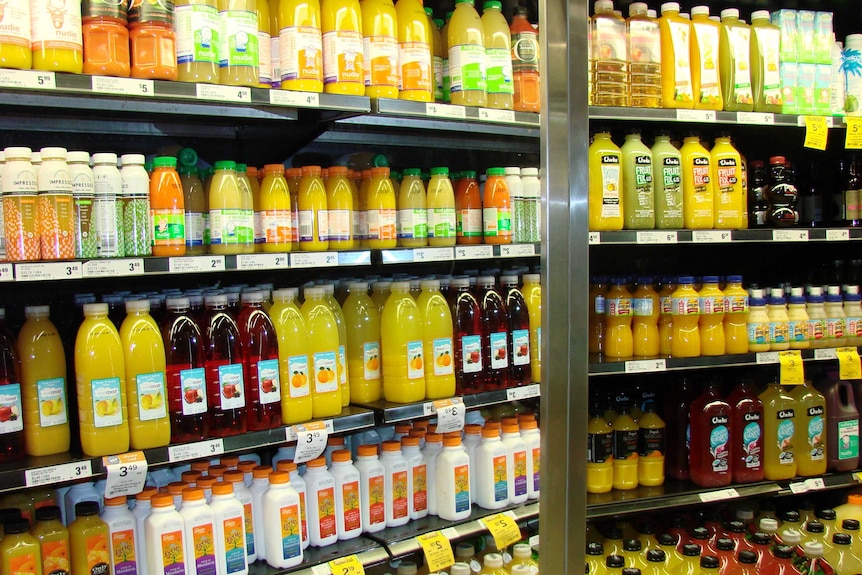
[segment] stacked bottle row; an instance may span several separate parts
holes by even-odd
[[[228,4],[221,0],[169,3],[131,2],[106,5],[76,0],[60,7],[47,0],[27,0],[9,13],[10,27],[0,46],[3,67],[243,86],[405,99],[425,102],[448,101],[459,104],[539,112],[538,33],[526,19],[526,11],[519,8],[514,12],[511,27],[501,12],[502,4],[495,0],[484,3],[481,20],[471,0],[462,0],[444,24],[417,0],[381,1],[361,5],[358,0],[246,0]]]

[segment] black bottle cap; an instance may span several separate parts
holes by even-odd
[[[735,541],[729,538],[721,538],[717,540],[716,545],[717,549],[723,551],[734,551],[736,546]]]
[[[848,534],[842,533],[835,533],[833,536],[833,543],[840,545],[850,545],[852,541],[852,537]]]
[[[603,546],[601,543],[592,542],[587,544],[587,555],[600,556],[604,555],[604,551]]]
[[[816,513],[816,517],[823,520],[830,521],[834,521],[837,517],[836,512],[832,509],[823,509]]]
[[[665,533],[658,536],[658,541],[660,545],[665,546],[675,546],[679,543],[679,536],[669,533]]]
[[[743,550],[738,553],[738,559],[740,563],[749,564],[756,564],[757,560],[757,555],[754,551]]]
[[[851,530],[855,531],[860,529],[860,522],[855,519],[845,519],[842,523],[842,528],[846,530]]]
[[[702,556],[700,559],[700,567],[708,569],[718,569],[720,565],[718,557],[714,556]]]
[[[639,552],[641,551],[642,547],[641,541],[637,539],[628,539],[624,541],[623,547],[624,551]]]
[[[690,534],[692,539],[697,540],[709,540],[710,536],[709,530],[704,527],[698,527],[691,530]]]
[[[758,532],[751,536],[751,540],[752,542],[758,545],[769,545],[772,543],[772,539],[767,533]]]
[[[824,524],[816,521],[810,521],[806,526],[806,531],[812,533],[824,533],[825,529]]]
[[[625,565],[625,561],[623,557],[618,555],[609,555],[606,559],[606,563],[607,567],[614,568],[623,568]]]
[[[4,524],[4,531],[6,535],[26,533],[30,529],[30,525],[27,519],[20,518],[18,519],[10,520]]]
[[[702,549],[700,545],[692,544],[687,544],[683,546],[682,555],[687,556],[693,557],[701,555]]]
[[[56,520],[61,518],[61,512],[59,506],[45,506],[47,507],[42,507],[35,510],[35,519],[38,521],[47,521]]]
[[[647,552],[647,562],[659,562],[664,563],[666,560],[666,553],[662,550],[652,549]]]
[[[90,516],[99,514],[99,504],[94,501],[85,501],[75,504],[75,512],[76,516]]]
[[[790,559],[795,555],[793,547],[783,545],[775,547],[773,551],[774,555],[778,558],[783,559]]]

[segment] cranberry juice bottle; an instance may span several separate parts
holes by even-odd
[[[465,278],[453,278],[451,287],[455,295],[452,313],[454,326],[454,355],[457,392],[461,394],[471,394],[483,391],[484,387],[484,374],[483,365],[481,311],[477,300],[471,292],[469,280]]]
[[[24,435],[23,426],[20,369],[20,364],[16,354],[13,336],[5,326],[5,309],[0,308],[0,461],[9,461],[22,458],[24,454]]]
[[[518,286],[518,277],[514,276],[501,276],[500,283],[504,295],[509,332],[509,338],[508,355],[511,361],[510,370],[510,385],[514,386],[527,385],[531,383],[530,341],[530,331],[529,314],[525,300]]]
[[[762,481],[764,477],[764,473],[762,457],[763,445],[763,405],[749,381],[743,380],[731,393],[728,398],[728,402],[733,411],[732,420],[732,427],[734,431],[730,448],[730,457],[733,483],[750,483]]]
[[[501,295],[495,288],[495,281],[493,276],[479,276],[477,280],[477,291],[480,295],[480,304],[482,323],[482,340],[483,358],[485,370],[485,391],[504,389],[509,386],[509,330],[506,306]]]
[[[166,378],[171,426],[171,443],[197,441],[207,437],[209,430],[208,402],[206,381],[204,339],[199,326],[192,317],[187,296],[166,299],[167,312],[161,327],[166,355]]]
[[[243,292],[241,297],[242,307],[238,317],[245,375],[249,392],[247,398],[248,430],[270,429],[281,425],[281,397],[279,375],[278,341],[273,323],[262,307],[264,296],[262,292]]]
[[[210,426],[216,436],[227,436],[245,433],[247,429],[246,412],[247,387],[245,383],[240,335],[237,325],[230,313],[226,295],[210,295],[205,298],[206,312],[206,380],[210,406]]]
[[[732,441],[731,422],[732,411],[729,404],[720,397],[717,383],[708,383],[699,397],[692,402],[690,410],[690,441],[689,454],[690,480],[700,487],[716,487],[730,485],[732,478],[729,455],[729,449]]]
[[[667,443],[666,458],[666,475],[676,480],[685,481],[689,480],[689,425],[690,405],[695,396],[691,379],[683,378],[679,387],[678,393],[670,394],[666,400],[663,418],[666,424]]]

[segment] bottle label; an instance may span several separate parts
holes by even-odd
[[[601,218],[616,218],[621,217],[620,195],[621,183],[621,175],[620,158],[619,154],[604,154],[601,160],[601,177],[602,193]]]
[[[640,428],[638,434],[639,434],[638,445],[638,453],[640,457],[659,457],[665,455],[665,428]]]
[[[259,361],[257,365],[257,369],[260,403],[265,405],[281,401],[279,370],[279,360],[277,359]]]
[[[471,499],[469,489],[470,482],[469,475],[469,465],[462,465],[454,467],[455,501],[455,512],[461,512],[468,511],[471,506]]]
[[[121,383],[120,378],[95,379],[91,380],[91,388],[92,404],[94,415],[94,427],[98,428],[122,425],[124,408],[121,396]],[[20,390],[19,392],[19,406],[20,404]]]
[[[513,453],[514,479],[514,496],[521,496],[527,494],[527,467],[526,463],[527,459],[527,455],[526,450],[518,450]]]
[[[744,416],[744,425],[742,433],[742,451],[744,454],[744,464],[746,469],[761,469],[761,456],[763,436],[761,417],[760,413],[746,413]]]
[[[793,439],[795,429],[793,420],[795,413],[793,409],[785,409],[779,411],[777,415],[778,422],[776,430],[776,436],[777,444],[780,450],[779,459],[779,464],[784,465],[789,465],[794,463]]]
[[[827,318],[826,322],[828,338],[841,338],[845,337],[845,319],[840,317],[838,318]]]
[[[75,215],[75,245],[77,258],[95,258],[97,255],[97,248],[95,230],[92,226],[93,212],[92,181],[90,182],[91,192],[89,197],[83,197],[73,196]],[[6,238],[0,243],[5,251]],[[1,229],[6,230],[1,217],[0,222],[3,226]]]
[[[407,375],[409,380],[424,378],[423,341],[419,340],[407,342],[407,360],[408,364]]]
[[[762,60],[763,101],[768,104],[782,106],[782,98],[780,68],[780,31],[772,28],[758,27],[752,28]]]
[[[79,54],[83,52],[82,41],[82,25],[80,3],[76,2],[53,2],[49,0],[32,0],[30,4],[31,27],[32,39],[31,50],[38,51],[55,49],[62,50],[71,50]],[[140,1],[131,3],[129,10],[130,20],[135,7]],[[173,3],[171,2],[171,11],[173,11]]]
[[[536,492],[540,491],[540,472],[541,450],[539,447],[533,447],[531,455],[532,458],[533,474],[532,480],[533,484],[533,490]],[[609,437],[610,437],[610,434],[605,434]]]
[[[368,381],[380,379],[380,341],[368,342],[363,343],[363,354],[364,380]]]
[[[294,244],[298,244],[300,239],[299,213],[295,205],[291,211],[291,240]]]
[[[3,29],[0,35],[0,44],[4,44],[22,47],[27,49],[31,49],[31,32],[29,3],[23,1],[20,5],[15,3],[9,3],[4,6]]]
[[[432,63],[434,83],[434,100],[439,101],[443,101],[444,97],[443,86],[443,63],[444,61],[442,57],[434,55],[432,58]]]
[[[512,359],[513,365],[519,366],[528,365],[530,364],[530,357],[529,330],[527,329],[512,330],[512,343],[513,355]]]
[[[511,58],[514,73],[523,73],[538,74],[539,70],[539,51],[538,36],[535,32],[526,30],[511,34]]]
[[[120,257],[125,255],[122,248],[120,232],[122,228],[123,218],[122,210],[118,204],[116,196],[110,195],[106,196],[96,196],[93,201],[92,220],[91,227],[95,225],[98,257]],[[9,244],[9,235],[7,231],[7,249],[12,248]],[[4,198],[4,211],[6,204],[6,198]]]
[[[195,62],[218,63],[218,51],[220,32],[220,27],[218,11],[214,6],[203,4],[192,4],[175,7],[176,44],[177,64],[186,64]]]
[[[454,208],[427,208],[427,217],[428,225],[427,229],[429,238],[456,238],[456,214]]]
[[[725,194],[733,193],[735,187],[738,183],[738,169],[737,160],[732,158],[719,159],[717,167],[718,187],[718,192]],[[730,201],[719,197],[719,202],[725,202]]]
[[[505,369],[509,366],[507,347],[508,349],[508,336],[507,332],[496,332],[490,334],[490,345],[491,369]]]
[[[485,237],[505,237],[511,235],[511,213],[509,207],[485,207],[483,210],[483,228]]]
[[[486,61],[485,50],[482,45],[470,44],[464,44],[449,47],[450,93],[466,91],[487,91],[486,74]]]
[[[210,244],[215,245],[253,244],[254,240],[254,233],[253,218],[248,218],[247,210],[239,209],[211,209],[210,214]]]
[[[620,317],[631,316],[633,312],[631,298],[622,297],[620,298],[603,298],[605,314],[610,317]],[[596,305],[598,313],[598,301]]]
[[[710,160],[708,156],[702,156],[693,158],[692,173],[695,194],[700,194],[708,191],[708,185],[710,182]]]
[[[700,61],[694,64],[700,67],[700,92],[696,96],[696,103],[711,105],[717,105],[721,95],[718,75],[719,29],[711,24],[699,23],[693,23],[693,32],[696,37],[700,53]]]
[[[369,523],[368,527],[385,523],[385,501],[384,479],[383,475],[370,477],[368,481],[369,501]]]
[[[165,396],[165,376],[164,372],[156,372],[145,374],[138,374],[136,377],[136,389],[139,413],[139,420],[146,421],[167,418],[167,412]]]
[[[788,323],[788,336],[790,342],[803,342],[808,341],[808,322],[804,321],[790,320]]]
[[[848,337],[858,337],[862,336],[862,317],[848,316],[845,318],[846,324],[846,333]]]
[[[635,182],[636,204],[634,211],[635,217],[642,218],[651,218],[654,214],[654,197],[652,171],[652,161],[651,156],[645,155],[641,155],[634,158],[635,163],[634,168]]]
[[[297,355],[287,357],[288,372],[290,377],[289,384],[289,395],[291,399],[303,397],[307,397],[310,393],[310,386],[308,378],[308,359],[307,355]]]
[[[714,473],[725,473],[729,471],[729,445],[730,433],[727,426],[728,418],[722,415],[712,417],[709,438],[709,452],[712,459],[711,468]]]
[[[859,455],[859,419],[839,421],[837,426],[838,434],[838,456],[839,460],[856,459]]]
[[[212,523],[205,523],[192,527],[192,542],[195,562],[194,567],[197,575],[216,575],[216,570],[213,527]]]
[[[368,229],[368,239],[373,240],[387,240],[396,239],[397,235],[397,213],[395,209],[368,209],[366,213]]]
[[[270,53],[272,72],[271,70],[272,83],[272,87],[279,88],[281,84],[280,46],[280,40],[278,35],[274,36],[270,36]]]
[[[255,11],[235,10],[220,11],[220,19],[221,27],[220,31],[219,64],[221,68],[237,66],[258,67],[259,63],[259,56],[258,17]]]
[[[672,315],[698,315],[700,312],[700,298],[696,296],[692,296],[688,297],[672,297],[671,300]]]
[[[207,412],[207,399],[204,368],[196,368],[180,371],[180,382],[182,394],[182,414],[186,416],[202,414]]]
[[[262,216],[260,211],[253,211],[253,218],[254,242],[256,244],[261,244],[265,243],[266,239],[264,229],[262,226]]]
[[[7,559],[10,573],[14,573],[17,575],[35,575],[38,558],[34,554],[26,553],[25,554],[15,555]],[[108,575],[106,571],[104,575]]]
[[[673,53],[677,57],[673,58],[674,101],[689,103],[693,102],[693,90],[690,67],[690,26],[688,22],[668,21]]]
[[[634,316],[641,317],[647,317],[653,314],[654,307],[652,298],[647,297],[645,298],[634,298],[631,300],[632,304],[632,311]]]
[[[68,545],[67,539],[64,538],[58,541],[44,541],[40,542],[40,548],[42,560],[42,569],[43,575],[70,575],[70,567]],[[10,568],[15,569],[10,560]],[[25,573],[32,574],[32,570]]]
[[[164,566],[164,575],[185,575],[184,552],[184,544],[182,530],[177,531],[162,533],[160,538],[162,559]]]
[[[456,219],[456,229],[457,237],[482,237],[482,222],[483,214],[481,209],[471,208],[457,210]]]
[[[406,209],[398,210],[397,214],[398,228],[398,239],[428,238],[427,210],[421,209]]]
[[[367,215],[365,211],[355,210],[353,212],[353,230],[354,240],[358,241],[367,239]]]
[[[433,91],[431,52],[429,44],[424,42],[400,42],[399,47],[399,60],[401,71],[399,90],[404,91],[412,90]]]
[[[537,357],[540,363],[541,362],[542,356],[542,344],[541,346],[542,338],[542,332],[541,327],[536,328],[537,340]]]
[[[185,244],[185,215],[182,209],[154,209],[150,211],[153,234],[153,246],[176,246]]]
[[[246,403],[245,399],[244,386],[243,367],[241,364],[219,365],[218,370],[220,397],[220,409],[224,410],[245,408]]]
[[[486,82],[488,94],[514,94],[513,71],[511,53],[510,49],[500,48],[486,48],[486,74],[487,78]]]
[[[497,502],[508,499],[508,486],[507,479],[508,475],[507,464],[507,459],[506,454],[493,458],[492,463],[494,486],[494,501]]]
[[[336,351],[329,352],[318,352],[314,353],[313,357],[315,380],[315,393],[327,393],[339,391],[339,383],[337,373]]]
[[[807,441],[809,450],[809,454],[811,461],[822,461],[825,457],[825,445],[823,440],[824,424],[823,414],[826,412],[823,406],[816,406],[807,409],[808,420],[807,431]]]
[[[381,35],[373,35],[363,38],[364,58],[364,81],[366,86],[399,87],[398,65],[398,55],[399,49],[396,37]]]
[[[282,546],[282,555],[284,559],[301,556],[301,540],[299,510],[297,505],[290,505],[280,508],[280,522]]]
[[[344,345],[339,345],[337,352],[337,362],[339,373],[339,385],[347,385],[348,377],[348,370],[346,358],[346,351]]]
[[[655,21],[651,20],[639,20],[633,19],[628,22],[629,28],[629,54],[632,70],[636,69],[641,70],[640,66],[644,66],[648,64],[656,65],[660,65],[661,61],[661,47],[659,27]]]
[[[446,102],[450,102],[451,100],[450,88],[451,80],[449,69],[449,61],[447,56],[443,61],[443,96],[442,101]]]
[[[859,218],[860,191],[855,189],[848,189],[843,192],[844,199],[843,214],[843,219],[847,221],[855,220]]]
[[[272,40],[269,33],[259,30],[258,33],[258,70],[260,83],[269,86],[272,84],[273,77],[272,48]]]
[[[407,470],[392,472],[392,516],[394,520],[408,516],[408,483]]]
[[[785,321],[771,321],[769,324],[769,335],[771,343],[789,343],[789,323]]]
[[[770,322],[750,322],[747,324],[748,330],[748,338],[749,344],[769,344],[771,340]]]
[[[278,244],[287,243],[292,241],[291,219],[291,214],[290,210],[261,210],[260,215],[261,229],[263,233],[265,243],[270,244]]]
[[[247,555],[255,555],[255,542],[254,533],[252,504],[250,500],[248,502],[243,504],[244,513],[245,541],[245,550]]]
[[[323,73],[322,38],[320,28],[312,26],[294,26],[281,28],[279,36],[281,71],[281,81],[296,80],[307,80],[322,81]]]
[[[204,213],[192,212],[186,212],[184,215],[185,245],[188,247],[195,247],[204,245],[205,217]]]
[[[314,212],[311,210],[301,210],[298,212],[299,234],[299,241],[315,241],[314,234]]]
[[[36,382],[41,427],[49,427],[68,423],[66,404],[66,399],[65,382],[64,378],[51,378],[53,379],[40,380]]]
[[[462,373],[480,373],[483,369],[481,347],[481,336],[476,335],[474,336],[462,336],[461,340],[462,354]]]
[[[725,313],[748,313],[749,309],[749,299],[748,295],[740,296],[725,296]]]
[[[614,442],[613,433],[608,433],[594,434],[588,434],[587,449],[587,463],[603,463],[613,458]]]
[[[175,9],[174,0],[160,0],[157,2],[141,0],[130,0],[128,11],[128,22],[130,26],[136,23],[141,23],[158,22],[172,25]]]
[[[135,533],[133,529],[118,531],[113,531],[110,533],[111,541],[111,551],[113,555],[113,575],[136,575],[137,571],[135,537]]]
[[[328,228],[327,239],[332,240],[343,241],[350,240],[353,223],[351,210],[344,209],[342,210],[326,210],[326,217]]]
[[[825,339],[827,332],[826,323],[826,319],[809,319],[808,326],[809,331],[808,335],[808,339],[812,341],[819,341]]]
[[[740,104],[752,104],[754,100],[751,85],[750,58],[750,29],[746,26],[734,26],[729,29],[731,51],[733,51],[733,59],[734,73],[731,101]]]
[[[700,297],[700,304],[699,313],[703,315],[723,315],[725,312],[725,304],[723,296],[707,296],[705,297]]]
[[[413,467],[412,469],[413,483],[412,487],[413,499],[413,508],[414,512],[421,512],[427,509],[427,467],[424,463]]]
[[[433,347],[434,371],[434,376],[446,376],[454,374],[454,368],[452,358],[452,337],[435,338],[432,343]]]
[[[323,62],[324,84],[339,83],[349,83],[364,84],[364,67],[363,42],[361,34],[357,31],[347,30],[325,32],[322,37],[324,58]]]
[[[664,204],[664,216],[669,219],[683,217],[682,206],[681,186],[682,176],[680,161],[676,156],[672,158],[664,158],[661,170],[661,179],[662,189],[658,189],[658,202]]]
[[[85,538],[87,570],[87,575],[108,575],[111,573],[110,566],[109,545],[107,532],[94,535]],[[182,552],[178,561],[182,562]],[[166,573],[166,575],[174,575],[172,574]]]

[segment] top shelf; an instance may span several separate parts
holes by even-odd
[[[805,127],[805,116],[799,115],[776,114],[759,112],[730,112],[706,110],[661,109],[591,106],[588,111],[590,120],[610,120],[671,121],[705,124],[725,124],[796,127]],[[845,127],[843,119],[839,117],[826,116],[827,127]]]

